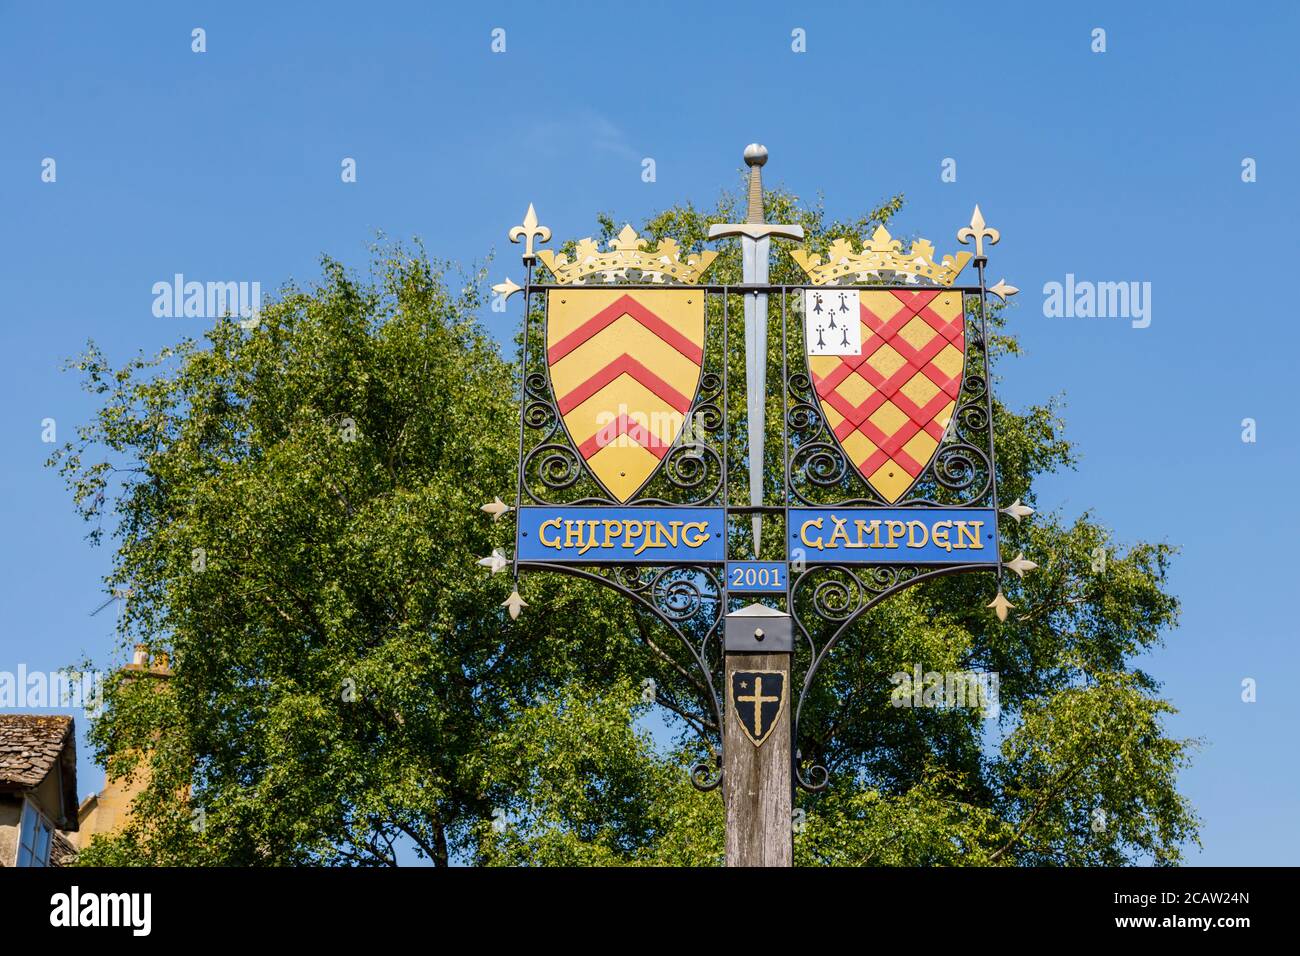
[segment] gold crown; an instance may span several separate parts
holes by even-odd
[[[641,238],[630,225],[625,225],[617,237],[611,240],[609,251],[600,252],[596,241],[588,237],[577,242],[574,256],[571,260],[550,250],[542,250],[536,253],[560,284],[572,284],[590,276],[600,274],[605,283],[625,277],[629,269],[639,270],[650,282],[664,282],[668,279],[691,284],[696,284],[718,255],[715,251],[702,251],[683,260],[678,242],[671,238],[662,238],[653,251],[647,250],[648,240]]]
[[[939,264],[934,261],[934,245],[927,239],[916,239],[907,253],[902,252],[902,242],[893,238],[883,226],[878,226],[871,238],[864,243],[861,252],[854,252],[848,240],[840,237],[831,243],[826,260],[803,249],[792,250],[791,255],[815,285],[827,285],[847,276],[854,276],[858,282],[868,282],[888,272],[913,276],[944,286],[951,285],[972,257],[970,252],[960,252],[955,255],[945,255]]]

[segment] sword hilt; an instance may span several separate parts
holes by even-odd
[[[761,176],[761,167],[766,163],[768,155],[765,145],[754,143],[746,147],[744,154],[744,161],[750,167],[748,197],[748,206],[746,222],[750,224],[762,224],[764,220],[764,206]]]
[[[754,241],[770,236],[797,239],[802,239],[804,235],[802,225],[767,224],[765,220],[764,201],[761,177],[761,167],[766,163],[768,156],[766,147],[755,143],[747,146],[744,152],[744,160],[750,169],[749,178],[747,214],[744,223],[716,224],[710,225],[708,237],[712,239],[738,235]]]

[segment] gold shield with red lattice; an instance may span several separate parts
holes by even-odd
[[[809,354],[809,367],[820,407],[841,448],[873,489],[891,505],[904,496],[920,476],[937,451],[954,412],[963,381],[965,347],[962,293],[948,290],[858,289],[861,352],[847,355]]]

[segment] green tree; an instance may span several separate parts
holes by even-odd
[[[90,734],[98,756],[117,775],[147,759],[151,782],[128,829],[83,851],[83,862],[389,865],[403,843],[441,865],[458,858],[488,864],[716,864],[721,860],[721,800],[691,787],[686,768],[712,753],[716,731],[695,672],[661,629],[601,586],[540,573],[523,580],[528,609],[514,622],[502,610],[510,575],[488,575],[473,559],[509,542],[509,519],[493,524],[477,506],[514,490],[518,372],[476,324],[484,276],[456,276],[415,249],[382,249],[364,279],[327,259],[315,288],[285,288],[253,329],[218,322],[204,337],[115,369],[93,345],[76,365],[102,404],[94,420],[54,458],[98,541],[105,516],[116,548],[111,585],[132,587],[125,637],[172,651],[176,676],[162,687],[117,679]],[[863,617],[824,666],[800,732],[803,752],[831,772],[827,791],[801,796],[795,860],[807,864],[1172,864],[1198,824],[1175,782],[1193,744],[1166,736],[1157,682],[1131,663],[1176,623],[1177,604],[1164,587],[1170,547],[1142,542],[1122,549],[1094,519],[1038,515],[1011,529],[1007,548],[1023,549],[1041,568],[1006,589],[1017,610],[1002,624],[987,611],[988,575],[945,577],[903,592]],[[995,407],[1003,495],[1034,504],[1033,479],[1074,463],[1055,401],[1020,412]],[[1000,717],[989,721],[973,710],[892,707],[890,675],[920,662],[927,671],[986,670],[1000,673]],[[769,217],[803,224],[815,250],[889,221],[902,205],[900,196],[854,221],[831,222],[820,207],[779,191],[768,195]],[[641,234],[700,247],[712,222],[735,221],[739,193],[706,212],[680,205],[648,219]],[[709,281],[739,281],[739,250],[724,247]],[[645,727],[652,709],[674,730],[672,745],[657,745]],[[1018,350],[994,313],[994,356],[1001,362]],[[773,282],[799,283],[797,266],[783,254],[773,265]],[[647,675],[658,685],[653,706],[638,696]],[[772,380],[779,369],[779,334],[770,336]],[[732,381],[744,381],[737,350],[730,352]],[[740,416],[744,397],[733,389],[729,414]],[[1104,574],[1091,570],[1099,548],[1107,554]],[[780,435],[767,440],[776,472]],[[602,239],[622,224],[602,216]],[[781,421],[775,396],[767,421]]]

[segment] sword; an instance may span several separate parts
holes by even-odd
[[[744,293],[746,388],[749,440],[749,456],[750,504],[755,507],[762,506],[765,427],[767,345],[767,292],[752,291]],[[746,222],[737,224],[715,224],[710,227],[709,239],[740,235],[742,246],[742,282],[747,285],[766,285],[769,280],[770,236],[800,239],[805,235],[800,225],[765,224],[761,171],[769,156],[765,147],[756,143],[745,147],[744,160],[749,167],[748,204]],[[761,513],[755,513],[752,518],[755,559],[759,557],[761,546]]]

